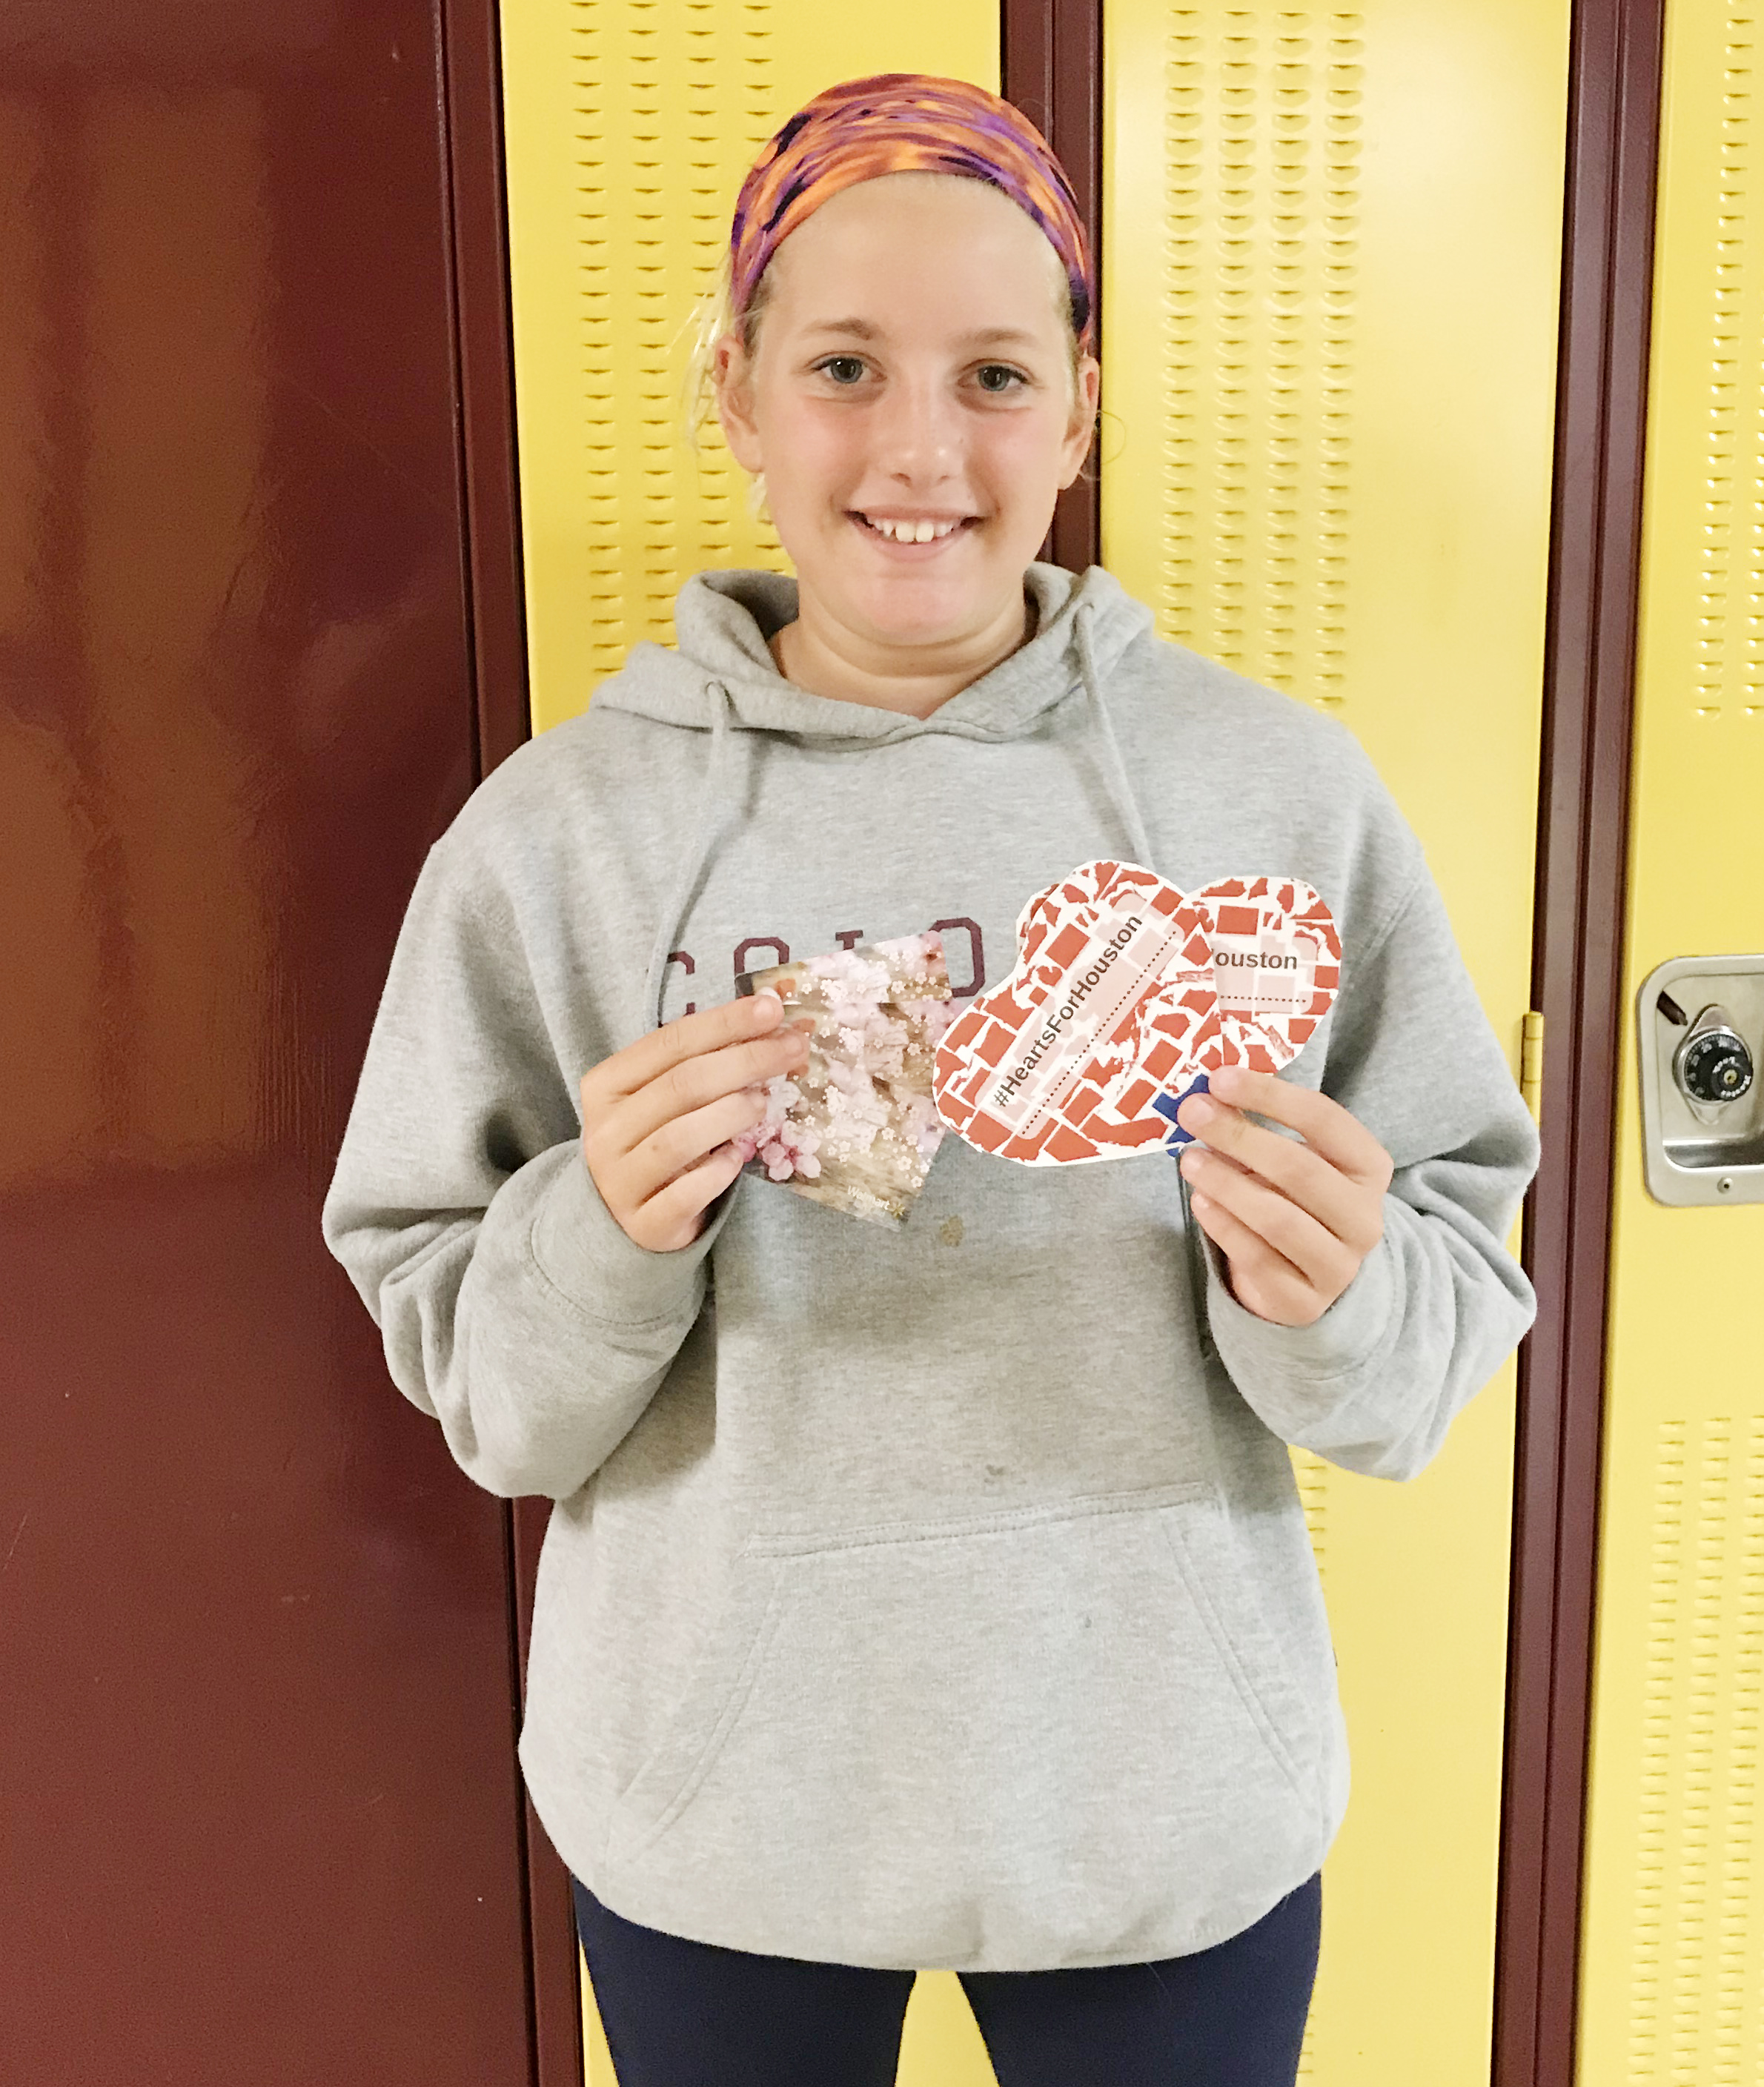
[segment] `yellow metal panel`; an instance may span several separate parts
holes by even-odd
[[[877,71],[925,70],[997,88],[1000,26],[996,0],[895,0],[888,8],[831,7],[822,0],[507,0],[502,19],[517,415],[532,719],[537,731],[576,713],[639,638],[672,642],[672,600],[685,578],[702,567],[786,565],[775,535],[748,514],[744,479],[713,429],[697,458],[682,440],[679,398],[694,301],[713,284],[738,183],[758,149],[794,108],[833,81]],[[906,2021],[899,2087],[993,2087],[984,2047],[954,1974],[936,1972],[917,1980]],[[589,2087],[615,2087],[612,2059],[584,1978]]]
[[[1566,92],[1568,0],[1372,0],[1356,11],[1106,0],[1104,562],[1156,612],[1164,634],[1339,716],[1360,734],[1421,836],[1485,1006],[1519,1066],[1528,989]],[[1324,1955],[1304,2071],[1330,2087],[1483,2087],[1489,2076],[1514,1420],[1511,1368],[1470,1406],[1434,1466],[1410,1487],[1386,1487],[1296,1456],[1335,1629],[1355,1759],[1355,1799],[1326,1877]]]
[[[1764,117],[1757,95],[1759,9],[1728,0],[1676,0],[1669,7],[1655,277],[1620,1095],[1620,1148],[1612,1253],[1579,2076],[1585,2083],[1753,2082],[1764,2076],[1764,1919],[1755,1872],[1761,1709],[1764,1707],[1764,1351],[1757,1321],[1764,1207],[1667,1209],[1651,1201],[1642,1183],[1634,1005],[1640,981],[1667,957],[1764,950],[1764,227],[1758,220]]]
[[[713,284],[740,179],[762,145],[792,109],[824,85],[873,71],[924,69],[997,87],[999,34],[996,0],[898,0],[886,9],[827,6],[818,0],[511,0],[502,12],[518,432],[533,723],[537,730],[576,713],[639,638],[672,642],[672,600],[686,577],[703,567],[784,565],[775,534],[748,514],[745,480],[713,430],[696,458],[681,437],[679,399],[690,315],[698,296]]]

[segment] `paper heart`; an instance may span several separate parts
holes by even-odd
[[[948,1029],[936,1053],[933,1090],[942,1120],[978,1150],[1036,1165],[1116,1159],[1186,1141],[1173,1124],[1174,1103],[1211,1073],[1234,1064],[1273,1072],[1293,1059],[1330,1007],[1339,985],[1340,939],[1327,907],[1311,887],[1289,877],[1224,879],[1190,896],[1138,865],[1095,860],[1031,898],[1018,920],[1019,960],[1003,985],[975,1001]]]

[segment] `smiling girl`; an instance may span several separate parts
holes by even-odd
[[[959,1972],[1003,2087],[1290,2087],[1317,1963],[1321,1866],[1345,1812],[1348,1764],[1326,1615],[1287,1445],[1386,1479],[1412,1477],[1530,1323],[1531,1292],[1502,1244],[1536,1160],[1534,1129],[1464,972],[1418,843],[1345,729],[1168,641],[1108,574],[1036,563],[1055,501],[1087,455],[1097,402],[1088,257],[1067,182],[1037,133],[1008,105],[959,82],[893,75],[831,88],[784,126],[743,185],[707,378],[733,455],[758,479],[795,574],[701,572],[678,595],[676,650],[639,644],[583,715],[527,745],[484,783],[429,856],[400,936],[325,1214],[325,1235],[382,1329],[391,1373],[481,1486],[555,1501],[538,1573],[520,1761],[539,1815],[574,1872],[582,1935],[622,2087],[891,2081],[914,1969]],[[1136,861],[1190,891],[1234,873],[1299,877],[1323,894],[1343,932],[1343,987],[1331,1015],[1285,1076],[1225,1072],[1183,1107],[1185,1159],[1028,1169],[946,1140],[907,1223],[884,1231],[737,1175],[769,1082],[806,1053],[775,996],[733,998],[738,972],[938,926],[963,999],[1008,973],[1023,902],[1078,863]]]

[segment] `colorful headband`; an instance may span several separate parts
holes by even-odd
[[[760,278],[780,242],[835,193],[865,180],[903,171],[941,171],[985,181],[1006,194],[1036,222],[1055,249],[1069,280],[1074,329],[1082,345],[1089,346],[1095,301],[1084,228],[1069,180],[1041,134],[1015,107],[977,86],[953,79],[915,74],[884,74],[842,82],[811,99],[779,130],[747,175],[737,200],[731,232],[733,310],[744,314]]]

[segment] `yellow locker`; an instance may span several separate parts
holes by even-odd
[[[1565,0],[1368,0],[1356,10],[1106,0],[1103,559],[1174,638],[1339,716],[1361,736],[1421,836],[1485,1006],[1518,1066],[1529,986],[1570,16]],[[1335,1634],[1354,1761],[1355,1795],[1326,1876],[1324,1951],[1303,2069],[1330,2087],[1483,2087],[1489,2075],[1514,1429],[1512,1367],[1465,1412],[1433,1469],[1399,1488],[1296,1457]]]
[[[874,71],[920,69],[999,87],[997,0],[896,0],[886,9],[830,7],[819,0],[510,0],[501,11],[518,437],[533,728],[575,715],[639,638],[672,642],[672,600],[687,574],[704,566],[784,565],[775,536],[748,514],[744,478],[712,430],[696,456],[681,437],[680,391],[694,301],[713,283],[741,176],[785,117],[824,85]],[[903,2087],[991,2087],[993,2073],[959,1983],[950,1973],[920,1978],[908,2010],[899,2076]],[[589,2087],[616,2087],[609,2054],[584,1979]]]
[[[1356,13],[1106,0],[1104,559],[1174,637],[1342,715],[1363,736],[1421,832],[1491,1015],[1518,1055],[1527,991],[1569,0],[1379,0]],[[997,6],[910,2],[864,19],[806,0],[519,0],[502,21],[523,523],[535,728],[574,714],[638,638],[667,638],[675,589],[698,565],[782,562],[715,435],[695,459],[678,432],[684,322],[714,271],[739,175],[783,115],[826,82],[868,70],[921,66],[997,85]],[[1471,1407],[1437,1466],[1412,1487],[1385,1488],[1303,1457],[1299,1475],[1335,1619],[1356,1757],[1356,1797],[1327,1880],[1324,1965],[1305,2066],[1321,2081],[1481,2082],[1488,2073],[1513,1416],[1510,1372]],[[957,1982],[937,1973],[916,1986],[899,2076],[903,2087],[984,2087],[992,2076]],[[613,2087],[611,2064],[587,1995],[592,2087]]]
[[[1578,2073],[1584,2083],[1741,2083],[1764,2078],[1764,1919],[1758,1912],[1756,1812],[1764,1682],[1764,1356],[1755,1311],[1764,1254],[1764,1207],[1668,1208],[1650,1199],[1642,1181],[1635,995],[1647,974],[1667,958],[1764,950],[1764,245],[1753,222],[1764,122],[1757,97],[1759,9],[1733,0],[1673,0],[1667,10],[1625,957],[1625,984],[1612,1261]]]

